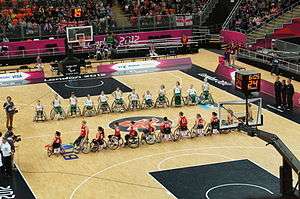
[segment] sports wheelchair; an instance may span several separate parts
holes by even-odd
[[[128,142],[128,147],[133,149],[139,147],[140,143],[140,139],[139,136],[135,136],[137,137],[129,137]]]
[[[52,156],[53,155],[60,156],[58,155],[63,155],[65,152],[63,147],[61,145],[61,147],[57,149],[53,149],[52,145],[49,144],[44,147],[46,148],[48,157]]]
[[[107,144],[105,140],[102,140],[102,144],[101,144],[98,142],[93,142],[93,140],[90,144],[90,151],[93,152],[99,152],[101,150],[106,149],[108,145]]]
[[[78,154],[82,152],[82,153],[86,154],[90,152],[91,148],[90,149],[90,144],[88,139],[82,139],[79,145],[75,146],[74,147],[73,152],[74,150],[74,153]]]
[[[34,122],[45,121],[47,120],[47,117],[45,111],[44,110],[42,111],[35,111],[35,115],[33,116],[33,120]]]
[[[122,100],[114,100],[114,101],[111,106],[111,111],[113,112],[117,112],[121,113],[126,111],[127,110],[124,100],[123,102],[123,98]]]
[[[149,99],[148,101],[144,99],[142,102],[141,109],[150,109],[154,107],[155,105],[152,100],[150,101]]]
[[[59,120],[61,119],[65,119],[66,118],[66,114],[63,108],[60,108],[61,112],[57,112],[57,110],[55,110],[54,106],[50,112],[50,119],[53,120],[56,118]]]
[[[133,111],[137,110],[141,108],[141,105],[139,100],[135,100],[133,101],[129,101],[128,108],[127,110]]]
[[[70,117],[76,117],[81,116],[81,110],[79,106],[77,104],[76,106],[76,110],[75,111],[73,110],[72,112],[72,108],[71,105],[70,105],[67,112],[67,116]]]
[[[215,103],[211,94],[209,94],[211,93],[207,91],[203,91],[199,97],[198,102],[200,104],[204,105],[211,104],[211,105],[215,104]]]
[[[88,109],[85,105],[82,111],[82,116],[89,117],[97,115],[97,111],[94,105],[91,109]]]
[[[144,142],[149,145],[152,145],[156,143],[157,141],[158,143],[158,140],[154,132],[150,133],[145,134],[145,132],[143,138],[141,135],[140,141],[141,139],[141,144],[143,144],[143,142]]]
[[[178,128],[175,129],[173,133],[174,141],[177,141],[184,138],[193,138],[193,134],[191,132],[188,128],[185,130],[181,130],[179,126]]]
[[[123,146],[124,145],[124,141],[123,138],[118,139],[120,138],[117,137],[112,135],[110,136],[109,137],[109,138],[107,142],[108,147],[113,150],[114,150],[118,148]]]
[[[165,95],[163,98],[160,96],[156,99],[154,107],[157,108],[162,108],[162,107],[164,108],[169,107],[169,103],[170,105],[169,100]]]
[[[194,106],[192,105],[197,105],[198,103],[198,97],[196,96],[189,96],[191,95],[187,96],[184,98],[184,104],[187,105]]]
[[[158,134],[157,139],[157,143],[160,143],[164,141],[176,141],[174,136],[172,132],[170,130],[170,133],[162,133],[161,130]]]
[[[207,135],[220,134],[219,123],[213,126],[212,127],[211,123],[209,123],[204,130],[205,134],[205,136]]]
[[[101,103],[101,101],[98,105],[98,106],[97,110],[98,114],[110,113],[111,111],[111,109],[108,103]]]
[[[176,107],[181,107],[185,105],[185,101],[184,96],[183,98],[180,94],[180,96],[175,96],[175,94],[172,98],[171,102],[171,106]],[[180,101],[176,101],[176,97],[180,97]]]
[[[191,136],[193,137],[204,136],[205,135],[205,131],[204,128],[200,129],[196,128],[198,127],[193,127],[191,130]]]

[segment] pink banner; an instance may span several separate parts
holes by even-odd
[[[248,37],[244,34],[240,32],[235,31],[223,30],[221,32],[221,36],[223,40],[224,43],[236,43],[240,45],[242,45],[246,44],[247,38]]]
[[[98,72],[102,74],[113,75],[111,76],[118,75],[132,74],[143,73],[152,72],[156,71],[175,70],[186,69],[191,67],[192,66],[192,62],[190,58],[181,58],[177,59],[155,60],[142,61],[123,63],[111,64],[99,65],[98,68]]]
[[[8,48],[8,52],[4,52],[0,53],[0,57],[3,56],[29,55],[37,55],[40,53],[55,52],[64,54],[65,50],[65,46],[64,39],[54,39],[50,40],[42,40],[32,41],[10,42],[4,42],[0,43],[1,47],[5,46]],[[152,39],[174,38],[178,38],[180,41],[180,37],[184,34],[188,36],[192,36],[192,30],[188,29],[182,30],[175,30],[153,31],[147,32],[125,33],[116,35],[117,39],[121,44],[134,43],[140,43],[148,41]],[[106,35],[99,35],[94,38],[96,42],[103,41]]]

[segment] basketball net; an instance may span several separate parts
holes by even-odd
[[[86,45],[85,38],[86,37],[82,36],[80,37],[79,38],[78,43],[79,41],[79,45],[81,48],[85,48],[85,43]]]

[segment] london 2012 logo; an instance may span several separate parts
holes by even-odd
[[[148,124],[150,119],[152,120],[151,123],[158,129],[160,128],[160,124],[163,122],[163,118],[162,117],[150,116],[137,116],[135,117],[130,117],[118,119],[114,121],[112,121],[109,125],[110,128],[114,129],[114,125],[117,121],[119,124],[120,130],[124,132],[128,132],[128,129],[132,121],[136,122],[135,123],[134,126],[140,131],[144,131],[142,130],[148,128]]]

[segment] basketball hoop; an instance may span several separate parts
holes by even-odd
[[[85,37],[84,36],[80,36],[78,39],[79,46],[82,48],[85,48]]]

